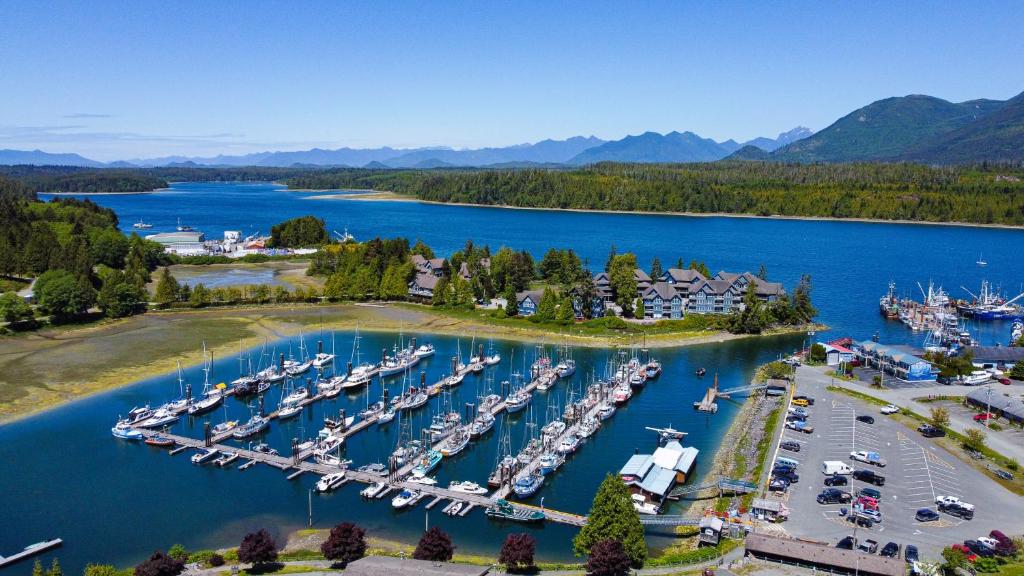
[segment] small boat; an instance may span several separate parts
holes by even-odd
[[[645,374],[648,379],[653,379],[659,377],[662,371],[662,365],[656,360],[651,359],[647,364],[644,369]]]
[[[490,517],[494,518],[511,520],[523,522],[537,522],[545,520],[545,515],[543,511],[513,506],[511,503],[504,499],[498,499],[493,506],[489,507],[485,510],[485,514]]]
[[[580,439],[576,434],[571,434],[564,438],[555,450],[562,454],[570,454],[576,451],[580,444]]]
[[[524,476],[517,480],[513,486],[513,490],[517,497],[522,498],[527,498],[535,494],[542,487],[544,480],[544,475],[533,473],[528,475]]]
[[[646,372],[642,371],[638,371],[631,374],[629,378],[629,386],[635,389],[639,389],[644,387],[647,379]]]
[[[612,416],[613,416],[616,411],[616,407],[612,404],[607,402],[598,409],[598,418],[601,420],[606,420]]]
[[[321,368],[329,365],[333,363],[335,359],[335,355],[327,353],[321,352],[316,354],[312,361],[312,366],[317,368]]]
[[[557,452],[552,451],[544,453],[539,460],[539,469],[542,474],[546,475],[554,472],[565,462],[565,456]]]
[[[134,425],[150,418],[153,413],[149,406],[147,405],[143,407],[136,407],[129,411],[127,416],[124,420],[127,424]]]
[[[542,428],[542,435],[554,437],[560,436],[566,430],[566,423],[561,420],[556,420],[549,423]]]
[[[379,481],[374,483],[367,487],[363,489],[360,493],[361,496],[367,498],[373,498],[379,493],[387,488],[387,484],[383,481]]]
[[[699,367],[695,372],[696,376],[701,377],[703,377],[706,373],[706,369],[703,367]]]
[[[495,419],[490,412],[480,412],[470,425],[470,429],[469,431],[471,439],[475,439],[492,430],[495,422]]]
[[[182,225],[180,217],[177,220],[177,225],[176,230],[179,232],[183,232],[194,231],[194,228],[188,225]]]
[[[210,395],[194,401],[189,405],[187,411],[190,416],[197,416],[215,409],[223,402],[224,397],[221,395]]]
[[[592,417],[590,417],[579,425],[576,433],[582,438],[586,438],[592,435],[601,426],[599,420]]]
[[[140,218],[140,220],[132,225],[133,228],[138,229],[150,229],[154,226],[152,224],[146,223]]]
[[[143,436],[142,432],[133,428],[128,422],[127,420],[120,420],[111,430],[112,435],[118,438],[128,440],[141,440]]]
[[[296,404],[285,404],[278,410],[277,417],[280,420],[288,419],[298,415],[302,412],[303,406]]]
[[[980,254],[978,260],[976,261],[976,265],[983,267],[983,266],[987,266],[988,262],[983,259],[983,255]]]
[[[282,400],[282,404],[296,404],[308,398],[309,396],[309,391],[304,385],[296,388]]]
[[[445,513],[451,516],[455,516],[462,510],[463,504],[461,501],[456,501],[458,502],[453,503],[450,507],[445,510]]]
[[[216,457],[219,453],[219,450],[215,448],[209,448],[192,455],[191,460],[192,464],[201,464]]]
[[[430,357],[435,354],[435,349],[433,345],[429,343],[418,346],[412,354],[416,357],[421,359]]]
[[[485,368],[484,362],[474,362],[468,366],[468,370],[474,374],[478,374],[483,372]]]
[[[501,362],[501,358],[500,354],[495,354],[489,355],[484,358],[483,363],[487,366],[492,366],[497,364]]]
[[[225,452],[218,458],[214,460],[214,464],[219,467],[227,467],[240,457],[236,452]]]
[[[442,386],[449,388],[457,386],[461,384],[464,379],[464,375],[460,373],[456,373],[445,378],[442,382]]]
[[[559,378],[567,378],[571,376],[575,373],[576,365],[575,360],[571,359],[564,359],[554,368]]]
[[[472,481],[451,481],[448,488],[452,491],[470,494],[482,495],[487,493],[487,489]]]
[[[345,479],[346,473],[345,471],[340,471],[322,476],[315,485],[315,491],[322,493],[332,491],[341,485]]]
[[[638,513],[643,514],[654,515],[659,514],[660,506],[652,502],[647,501],[643,495],[639,494],[632,494],[631,499],[634,509],[636,509]]]
[[[378,476],[385,476],[388,472],[388,467],[382,463],[372,463],[358,467],[357,471]]]
[[[417,465],[413,468],[411,472],[414,477],[421,477],[425,476],[435,469],[440,463],[443,457],[441,453],[436,450],[430,449],[419,458]]]
[[[232,436],[237,439],[243,439],[252,436],[261,432],[267,428],[269,424],[269,420],[264,417],[259,415],[255,415],[247,422],[232,429]]]
[[[181,418],[169,410],[164,408],[160,408],[153,412],[150,418],[134,424],[135,427],[144,428],[157,428],[164,427],[177,421]]]
[[[263,454],[272,455],[278,455],[279,453],[276,449],[272,448],[269,444],[265,443],[259,443],[252,448],[253,451]]]
[[[171,447],[175,445],[175,441],[173,439],[163,436],[158,435],[146,439],[144,442],[145,444],[156,447]]]
[[[623,404],[629,400],[632,396],[632,391],[629,385],[620,385],[614,390],[613,395],[613,401],[617,404]]]
[[[395,418],[396,412],[393,408],[389,408],[389,409],[382,413],[378,417],[376,422],[379,424],[385,424],[390,422]]]
[[[432,486],[437,485],[437,481],[435,478],[427,476],[419,477],[412,476],[406,482],[423,485]]]
[[[505,408],[508,413],[515,413],[523,410],[530,403],[531,397],[530,393],[523,389],[519,389],[511,393],[506,399],[506,403]]]
[[[399,494],[392,498],[391,504],[393,508],[400,509],[410,505],[419,495],[419,491],[411,491],[407,489],[403,489]]]
[[[238,425],[238,421],[233,420],[231,421],[225,421],[217,424],[213,426],[211,430],[214,436],[219,435],[227,432],[234,429]]]
[[[448,438],[442,445],[440,450],[443,457],[452,457],[458,454],[464,450],[470,441],[470,435],[464,426],[448,437]]]

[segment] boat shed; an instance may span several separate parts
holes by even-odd
[[[973,363],[981,368],[1002,367],[1011,367],[1020,362],[1024,362],[1024,347],[988,346],[973,346],[964,348],[962,354],[971,354]]]
[[[861,341],[853,344],[853,352],[858,360],[868,366],[885,372],[905,381],[935,381],[938,372],[930,362],[897,347],[884,345],[873,341]]]
[[[745,543],[746,554],[759,559],[797,565],[834,574],[857,574],[865,576],[905,576],[907,568],[905,562],[897,558],[889,558],[878,555],[868,555],[856,550],[839,549],[822,543],[778,537],[755,532],[747,536]]]
[[[987,410],[1013,423],[1024,424],[1024,401],[988,387],[974,389],[965,395],[966,403],[983,411]]]
[[[854,358],[854,352],[847,348],[839,345],[827,344],[822,344],[826,352],[826,365],[831,366],[835,366],[851,362]]]
[[[671,441],[651,454],[634,454],[619,471],[619,476],[631,489],[633,493],[652,496],[659,502],[666,498],[676,485],[684,482],[694,467],[699,450],[692,447],[683,447],[676,441]]]
[[[430,561],[384,556],[366,556],[355,561],[348,563],[344,573],[349,576],[483,576],[489,572],[491,566],[483,566]]]

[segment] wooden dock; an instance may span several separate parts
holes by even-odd
[[[21,551],[8,557],[0,556],[0,568],[2,568],[43,552],[62,545],[62,539],[56,538],[27,546]]]

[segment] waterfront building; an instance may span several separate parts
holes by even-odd
[[[1019,425],[1024,424],[1024,401],[1010,396],[997,390],[993,390],[989,385],[968,392],[965,397],[966,403],[982,411],[987,411],[1005,419],[1010,422]]]
[[[517,301],[518,315],[525,317],[535,314],[539,305],[544,292],[540,290],[527,290],[529,291],[517,292],[516,297]]]
[[[822,571],[832,574],[858,574],[862,576],[904,576],[908,570],[904,560],[865,553],[858,550],[848,550],[836,548],[823,543],[800,540],[755,532],[748,535],[745,541],[746,554],[762,560],[780,562],[786,565],[795,565]]]
[[[632,493],[642,495],[658,503],[662,502],[676,485],[684,483],[695,465],[699,450],[693,447],[684,447],[677,441],[671,441],[655,450],[653,454],[634,454],[619,471],[620,478],[629,486]]]
[[[440,278],[430,273],[418,272],[414,278],[409,284],[408,293],[412,299],[423,300],[431,300],[436,286]]]
[[[962,354],[970,354],[972,358],[972,363],[979,368],[984,369],[998,368],[1003,370],[1007,370],[1011,368],[1016,364],[1020,362],[1024,362],[1024,347],[1000,346],[973,346],[964,348]]]
[[[899,347],[885,345],[871,341],[860,341],[853,344],[852,350],[857,360],[869,367],[892,375],[901,380],[910,381],[931,381],[936,379],[938,371],[931,363]]]
[[[202,232],[194,231],[175,231],[177,232],[160,233],[146,236],[146,239],[156,242],[164,246],[166,252],[182,255],[193,255],[206,254],[205,237]]]
[[[660,281],[648,287],[641,296],[644,306],[643,314],[644,318],[661,319],[682,319],[684,298],[674,289],[673,285]]]
[[[854,360],[855,355],[852,350],[840,345],[834,344],[827,344],[823,343],[822,345],[825,349],[826,353],[826,365],[831,366],[836,366],[842,364],[848,363]]]

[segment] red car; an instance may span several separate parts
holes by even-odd
[[[998,382],[1004,385],[1010,385],[1011,383],[1010,379],[1006,377],[1000,377],[999,379],[998,377]]]
[[[965,555],[967,560],[972,563],[977,560],[978,556],[965,546],[961,544],[954,544],[949,547],[951,548],[960,551]]]
[[[997,417],[991,413],[980,413],[973,416],[973,420],[977,422],[982,422],[990,419],[994,419]]]

